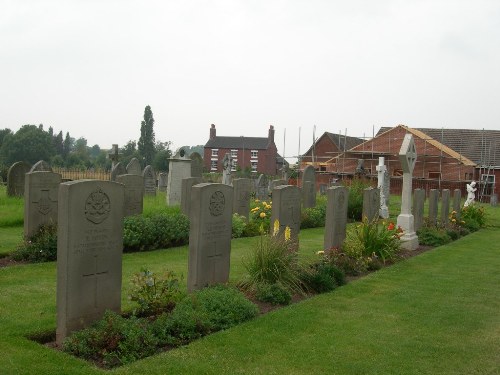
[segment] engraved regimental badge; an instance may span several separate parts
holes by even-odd
[[[110,211],[110,201],[108,195],[98,188],[90,194],[87,199],[85,203],[85,215],[88,220],[96,224],[102,223],[109,215]]]
[[[209,211],[212,216],[218,216],[222,214],[224,210],[225,204],[225,199],[224,194],[220,191],[216,191],[211,195],[210,200],[209,207]]]

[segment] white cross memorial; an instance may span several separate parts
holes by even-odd
[[[377,187],[380,192],[380,203],[379,214],[383,219],[387,219],[389,217],[389,213],[388,208],[386,204],[386,198],[384,192],[384,185],[385,173],[388,168],[384,165],[385,157],[379,157],[379,163],[376,168],[378,175],[378,180]]]

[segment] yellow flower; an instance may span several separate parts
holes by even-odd
[[[290,227],[286,226],[284,234],[285,240],[285,241],[289,241],[291,237],[291,231]]]
[[[452,212],[452,214],[456,214],[457,213],[454,209]]]
[[[266,213],[265,212],[261,212],[259,216],[262,218],[265,218],[266,217]]]
[[[462,219],[461,224],[465,224],[465,220],[464,222]]]
[[[265,206],[267,206],[267,202],[263,201],[262,204]]]
[[[455,222],[456,222],[456,218],[455,220],[454,218],[450,221]]]
[[[279,232],[279,221],[277,218],[274,222],[274,225],[273,236],[276,236]]]
[[[259,201],[259,199],[255,199],[255,202],[258,203]]]
[[[325,252],[323,251],[319,251],[315,254],[320,255],[324,255]]]

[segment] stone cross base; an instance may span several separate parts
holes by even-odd
[[[418,237],[415,232],[411,233],[406,233],[400,238],[401,242],[401,247],[404,249],[412,251],[417,249],[419,245]]]
[[[389,218],[389,212],[387,206],[383,205],[384,206],[381,206],[379,210],[379,214],[381,218],[385,219]]]

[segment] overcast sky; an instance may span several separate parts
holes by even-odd
[[[317,137],[326,131],[354,136],[371,136],[373,128],[403,124],[413,127],[500,129],[500,1],[422,0],[344,0],[288,0],[212,0],[142,1],[0,0],[0,128],[18,129],[25,124],[43,124],[76,138],[85,137],[89,144],[109,148],[113,142],[122,146],[129,140],[138,140],[145,105],[150,105],[154,114],[156,140],[172,142],[174,146],[205,144],[208,139],[210,124],[216,124],[218,135],[266,137],[270,123],[275,126],[278,151],[283,154],[283,135],[286,128],[286,156],[297,155],[301,126],[301,153],[311,146],[314,125]]]

